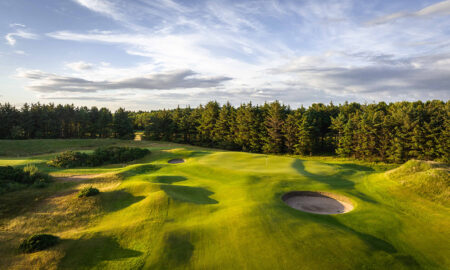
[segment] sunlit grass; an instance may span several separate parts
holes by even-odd
[[[39,156],[38,166],[56,176],[103,174],[98,177],[79,181],[59,180],[44,189],[29,188],[0,196],[0,264],[7,269],[51,268],[72,269],[349,269],[405,269],[416,268],[445,269],[449,267],[450,225],[450,210],[402,184],[383,170],[399,165],[374,164],[326,157],[300,158],[213,150],[201,148],[141,141],[129,143],[149,148],[153,154],[129,164],[119,164],[93,168],[57,169],[46,167],[45,161],[51,158],[52,154]],[[280,198],[283,193],[293,190],[314,190],[329,191],[347,196],[355,203],[355,210],[346,214],[326,216],[304,213],[287,207]],[[49,233],[62,237],[62,243],[49,250],[26,255],[17,253],[16,248],[22,239],[33,233]],[[88,185],[100,189],[100,195],[81,199],[77,197],[77,192]],[[12,158],[6,157],[0,160],[4,165],[22,165],[35,157]],[[181,157],[187,162],[180,164],[168,164],[167,160]]]

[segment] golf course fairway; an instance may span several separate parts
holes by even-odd
[[[54,177],[54,181],[45,188],[28,188],[0,195],[0,269],[450,269],[450,207],[448,203],[448,168],[437,168],[445,172],[440,193],[418,189],[432,188],[433,184],[421,183],[427,177],[415,179],[416,174],[425,173],[420,162],[399,165],[373,164],[328,157],[294,157],[234,152],[174,144],[151,142],[123,142],[109,139],[108,143],[137,146],[149,149],[152,153],[135,162],[91,168],[60,169],[48,167],[46,162],[65,149],[92,151],[96,145],[80,145],[80,140],[66,140],[65,146],[54,142],[55,149],[31,147],[29,142],[17,142],[14,149],[20,149],[21,156],[0,156],[0,165],[22,166],[33,163]],[[288,207],[281,198],[290,191],[315,191],[331,193],[348,198],[354,207],[352,211],[343,214],[325,215],[304,212]],[[58,236],[61,240],[58,244],[46,250],[27,254],[20,253],[17,249],[22,240],[35,233],[46,233]],[[100,195],[84,198],[77,198],[78,190],[90,186],[100,189]],[[183,159],[184,163],[167,163],[174,159]],[[423,171],[407,168],[419,164]],[[416,184],[405,184],[406,179],[414,179]]]

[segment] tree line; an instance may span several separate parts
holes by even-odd
[[[0,139],[23,139],[46,138],[110,138],[110,137],[127,139],[134,138],[133,124],[128,112],[121,108],[112,113],[108,108],[86,107],[76,107],[73,105],[35,104],[25,104],[19,109],[7,103],[3,104],[0,103]]]
[[[106,108],[73,107],[73,105],[33,104],[17,109],[9,104],[0,104],[0,139],[53,138],[132,138],[134,130],[144,130],[144,139],[168,141],[234,150],[263,153],[311,155],[334,154],[345,157],[393,162],[402,162],[414,158],[418,159],[450,161],[450,101],[446,102],[435,100],[424,102],[405,102],[366,104],[346,103],[338,105],[330,104],[314,104],[309,107],[293,109],[277,101],[260,105],[246,103],[234,108],[228,103],[221,105],[215,101],[193,108],[182,108],[132,112],[119,109],[113,113]]]
[[[450,101],[446,102],[436,100],[424,102],[404,102],[368,104],[346,103],[340,105],[328,104],[314,104],[307,108],[293,109],[276,101],[262,105],[242,104],[235,108],[228,103],[221,106],[215,101],[196,108],[179,108],[171,110],[160,110],[149,112],[137,112],[130,115],[133,119],[135,129],[145,130],[145,137],[151,140],[162,140],[235,150],[263,153],[311,155],[330,154],[361,159],[392,162],[403,162],[410,159],[441,160],[448,162],[450,158]]]

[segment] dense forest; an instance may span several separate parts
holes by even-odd
[[[133,129],[133,125],[129,117],[129,113],[120,107],[114,114],[107,108],[103,108],[99,109],[96,107],[89,108],[85,107],[76,107],[73,105],[59,105],[49,104],[47,105],[38,103],[30,105],[25,103],[20,110],[7,103],[0,105],[0,139],[22,139],[45,138],[107,138],[112,137],[117,138],[130,139],[134,138]]]
[[[331,154],[368,160],[378,160],[392,162],[401,162],[414,158],[420,159],[450,161],[450,101],[445,102],[436,100],[424,102],[404,102],[368,104],[346,103],[341,105],[327,104],[314,104],[309,107],[293,109],[277,101],[261,105],[243,104],[235,108],[228,103],[221,106],[215,101],[196,108],[182,108],[144,112],[130,112],[120,109],[113,114],[107,109],[55,105],[25,104],[20,110],[8,104],[0,104],[0,138],[6,139],[47,138],[103,138],[108,137],[131,138],[134,130],[144,130],[145,138],[151,140],[162,140],[235,150],[263,153],[284,153],[306,155]]]

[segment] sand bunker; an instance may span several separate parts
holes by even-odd
[[[168,163],[173,164],[183,163],[186,161],[183,159],[172,159],[168,161]]]
[[[325,192],[299,191],[293,191],[283,195],[282,199],[286,204],[295,209],[306,212],[318,214],[340,214],[345,213],[350,211],[354,208],[349,199],[343,196]]]

